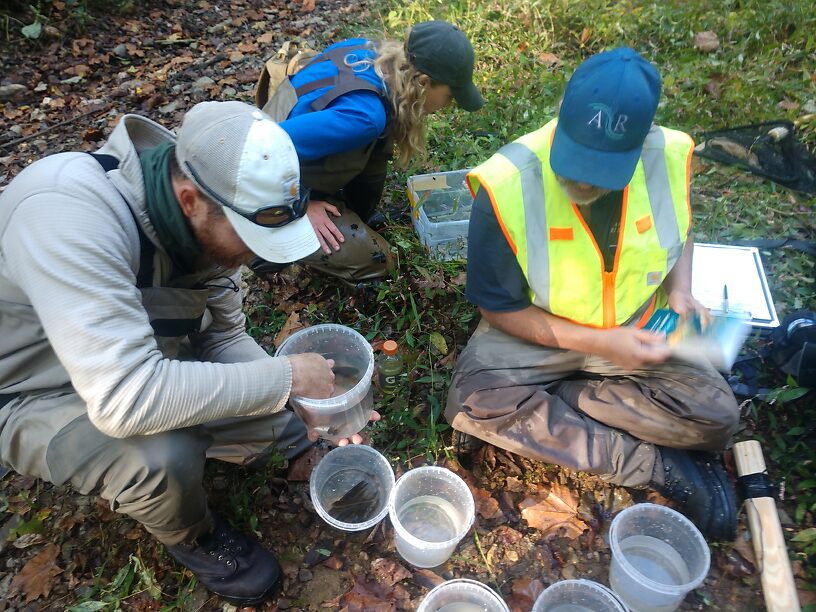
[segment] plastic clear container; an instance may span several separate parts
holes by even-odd
[[[454,579],[440,584],[435,587],[427,594],[418,607],[417,612],[509,612],[509,608],[501,598],[491,589],[478,581],[467,579]]]
[[[554,583],[542,592],[536,600],[531,612],[626,612],[626,609],[611,590],[597,582],[583,579],[567,580]]]
[[[467,237],[469,221],[473,200],[465,180],[468,169],[412,176],[408,180],[408,194],[412,207],[412,218],[415,229],[423,244],[427,246],[435,256],[450,260],[465,260],[467,255]]]
[[[620,512],[612,521],[608,535],[611,552],[610,585],[619,598],[634,612],[671,612],[679,606],[687,593],[701,584],[710,569],[710,551],[704,538],[691,521],[677,511],[659,505],[645,503],[635,505]]]
[[[343,531],[360,531],[374,526],[384,518],[388,511],[388,500],[395,483],[394,473],[387,459],[372,447],[364,445],[349,445],[333,449],[321,459],[310,476],[310,496],[318,515],[328,524]]]
[[[397,550],[406,561],[419,568],[437,567],[448,559],[461,539],[470,528],[474,520],[475,506],[472,494],[464,481],[448,469],[434,466],[425,466],[408,471],[397,480],[389,500],[389,516],[396,533],[395,541]]]
[[[316,399],[300,396],[290,396],[289,403],[308,428],[318,433],[321,437],[334,442],[358,432],[366,425],[373,403],[371,381],[374,365],[374,355],[371,346],[363,336],[349,327],[333,324],[324,324],[310,327],[294,333],[276,351],[276,357],[313,352],[335,361],[333,370],[335,374],[335,395],[326,399]]]

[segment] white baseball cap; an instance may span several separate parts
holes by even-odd
[[[212,101],[199,103],[186,113],[178,133],[175,154],[181,170],[203,193],[222,205],[230,223],[249,249],[262,259],[277,263],[287,263],[304,258],[320,248],[318,238],[305,214],[307,194],[301,194],[298,156],[290,138],[268,115],[248,104],[236,101],[221,102]]]

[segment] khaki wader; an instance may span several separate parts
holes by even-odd
[[[598,475],[609,483],[642,488],[652,482],[662,484],[662,465],[656,445],[679,448],[716,451],[724,448],[738,427],[739,407],[726,381],[712,368],[671,361],[647,369],[625,370],[598,356],[534,345],[492,328],[484,318],[458,359],[449,392],[445,415],[454,428],[512,452],[534,459]]]

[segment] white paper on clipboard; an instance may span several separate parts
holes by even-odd
[[[723,305],[724,287],[727,287],[728,303],[729,310],[749,313],[751,324],[756,327],[773,328],[780,324],[768,285],[759,251],[756,247],[695,243],[693,255],[692,278],[692,295],[706,307],[719,312]]]

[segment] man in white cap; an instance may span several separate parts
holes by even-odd
[[[304,213],[306,194],[300,192],[298,160],[290,139],[267,115],[241,102],[204,102],[187,113],[177,137],[143,116],[125,115],[98,153],[63,153],[35,162],[16,177],[0,196],[0,462],[18,472],[102,496],[114,509],[139,521],[212,592],[236,604],[255,604],[273,595],[282,575],[276,559],[254,537],[241,534],[210,512],[201,482],[206,457],[245,463],[276,449],[290,459],[311,445],[301,420],[284,408],[290,393],[319,398],[331,396],[333,384],[332,362],[316,354],[272,358],[245,333],[237,267],[257,256],[277,263],[297,260],[315,251],[320,244]]]

